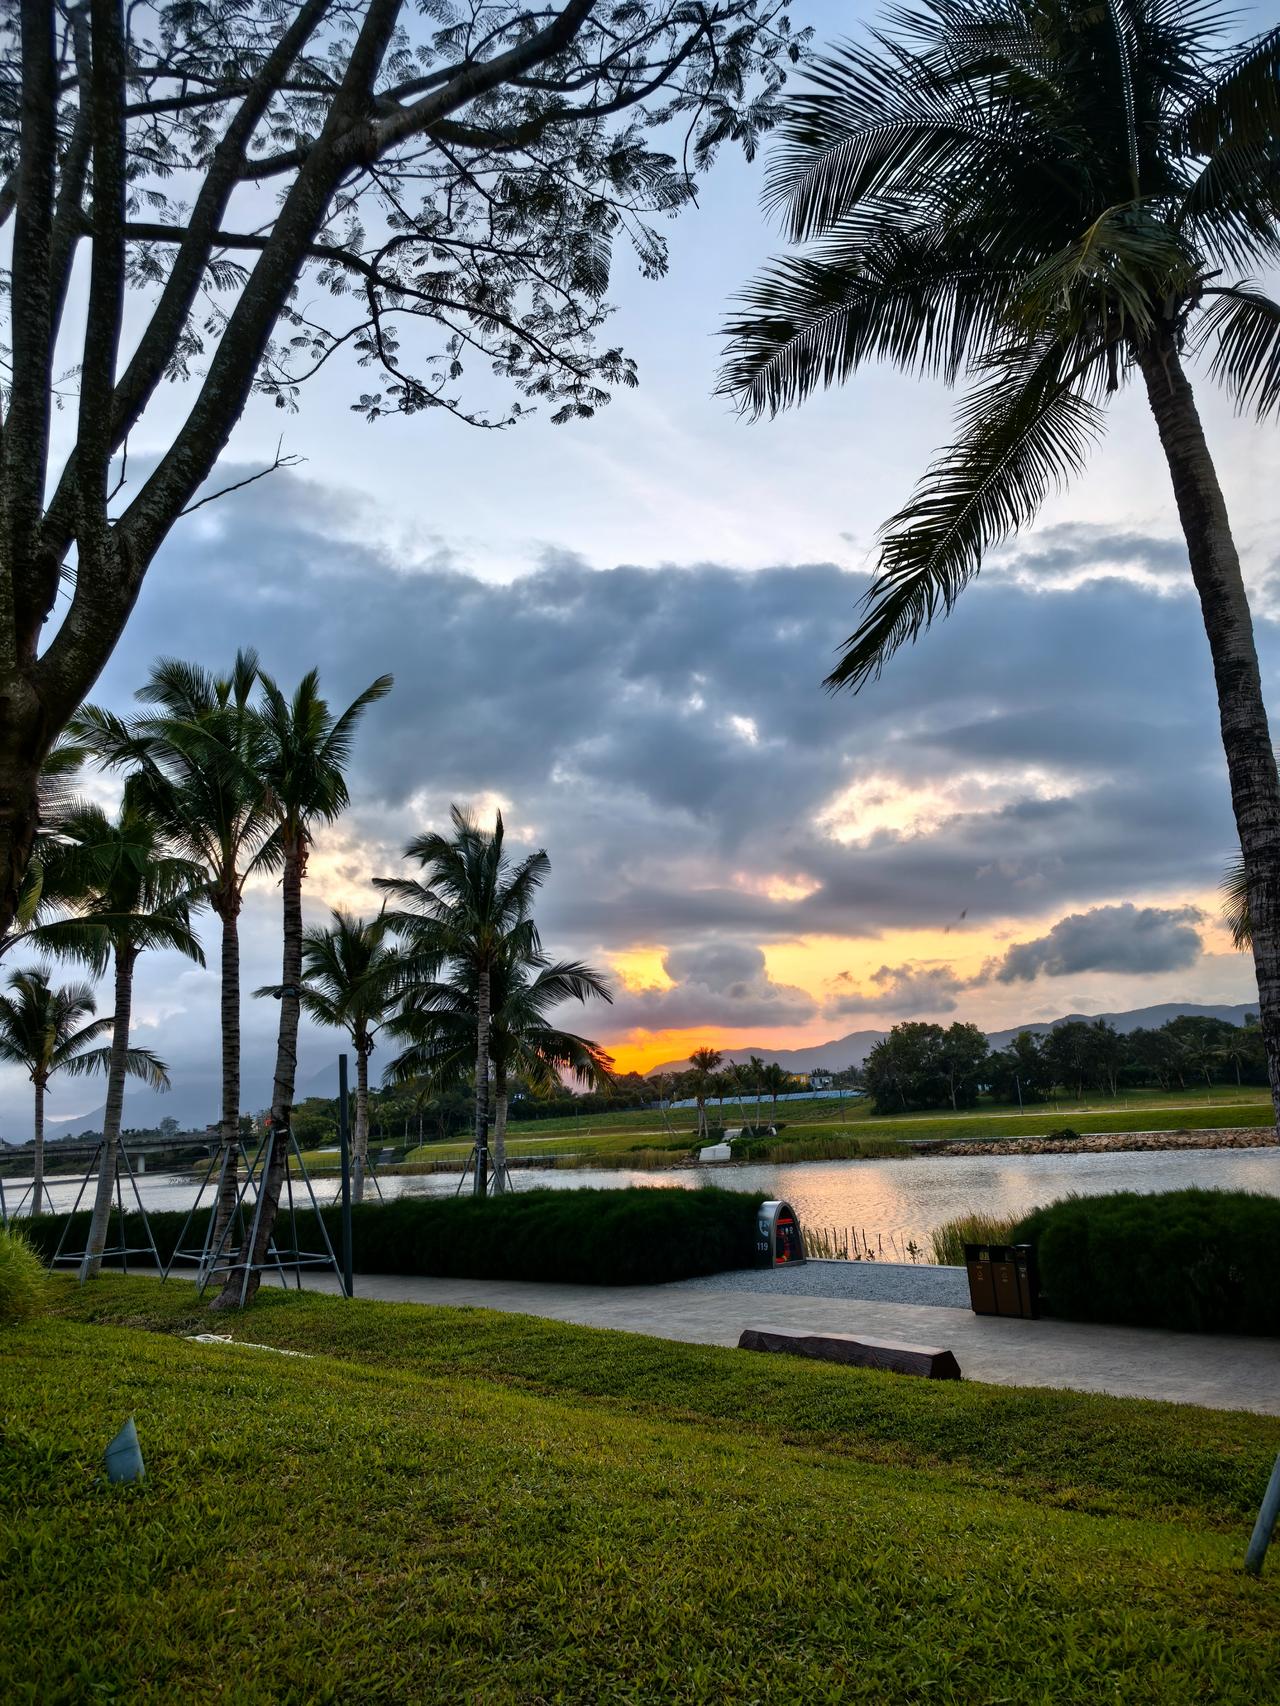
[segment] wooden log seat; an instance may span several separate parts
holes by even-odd
[[[820,1334],[800,1329],[782,1327],[746,1328],[739,1339],[739,1348],[801,1356],[853,1366],[872,1368],[934,1379],[961,1379],[961,1372],[954,1354],[944,1348],[887,1341],[866,1336],[841,1333]]]

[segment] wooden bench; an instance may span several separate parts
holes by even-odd
[[[943,1348],[908,1344],[842,1333],[817,1334],[800,1329],[770,1327],[744,1329],[739,1340],[739,1348],[800,1356],[852,1366],[865,1367],[919,1376],[931,1379],[961,1379],[960,1368],[953,1353]]]

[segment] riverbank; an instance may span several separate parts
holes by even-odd
[[[1204,1129],[1115,1133],[1083,1133],[1077,1138],[1014,1138],[983,1142],[951,1142],[928,1145],[927,1152],[936,1156],[972,1157],[1189,1150],[1247,1149],[1277,1147],[1275,1127],[1235,1127],[1213,1130]]]

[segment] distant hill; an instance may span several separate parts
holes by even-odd
[[[777,1049],[769,1045],[753,1045],[740,1049],[721,1050],[725,1064],[747,1063],[753,1055],[778,1064],[791,1072],[803,1072],[814,1069],[839,1070],[852,1065],[860,1066],[873,1047],[886,1036],[887,1032],[879,1030],[868,1030],[850,1033],[843,1037],[797,1049]],[[667,1063],[651,1069],[651,1073],[685,1070],[691,1063],[686,1059]]]
[[[1088,1015],[1073,1012],[1051,1021],[1030,1022],[988,1034],[992,1048],[1003,1048],[1024,1030],[1041,1036],[1067,1022],[1104,1020],[1123,1035],[1140,1028],[1156,1028],[1178,1016],[1211,1017],[1241,1026],[1247,1014],[1257,1014],[1257,1002],[1238,1005],[1203,1005],[1191,1003],[1166,1003],[1128,1011]],[[754,1055],[798,1073],[818,1069],[835,1070],[862,1065],[872,1048],[887,1035],[887,1031],[865,1030],[797,1049],[776,1049],[764,1044],[722,1051],[725,1063],[744,1063]],[[664,1063],[652,1069],[651,1073],[686,1070],[688,1059]]]
[[[1003,1048],[1024,1030],[1040,1036],[1066,1023],[1075,1021],[1094,1022],[1101,1019],[1123,1035],[1141,1028],[1158,1028],[1173,1019],[1182,1016],[1215,1018],[1238,1026],[1243,1025],[1246,1015],[1257,1015],[1259,1005],[1255,1002],[1238,1005],[1207,1005],[1168,1003],[1128,1011],[1088,1015],[1073,1013],[1049,1022],[1035,1022],[988,1034],[992,1048]]]

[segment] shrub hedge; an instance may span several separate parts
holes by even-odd
[[[1280,1336],[1280,1198],[1246,1192],[1192,1189],[1157,1194],[1117,1193],[1100,1196],[1072,1196],[1036,1210],[1018,1225],[1008,1241],[1035,1245],[1045,1308],[1052,1315],[1078,1320],[1161,1327],[1183,1331]]]
[[[402,1198],[353,1206],[353,1264],[356,1272],[453,1277],[537,1280],[619,1285],[653,1283],[752,1265],[758,1195],[714,1189],[633,1187],[615,1190],[536,1190],[480,1201],[473,1198]],[[150,1215],[151,1230],[163,1260],[169,1260],[186,1217],[181,1211]],[[33,1244],[47,1260],[55,1248],[65,1218],[47,1214],[24,1223]],[[310,1250],[322,1246],[309,1210],[298,1214],[299,1243]],[[331,1204],[321,1211],[335,1250],[340,1246],[340,1207]],[[83,1249],[90,1216],[84,1212],[69,1232],[66,1248]],[[208,1216],[202,1210],[186,1239],[189,1247],[202,1241]],[[128,1217],[129,1245],[144,1242],[140,1218]]]

